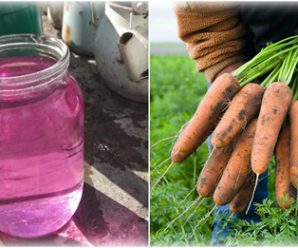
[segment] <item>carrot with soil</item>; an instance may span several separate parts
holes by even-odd
[[[259,175],[263,173],[267,170],[270,160],[273,154],[274,148],[282,125],[291,103],[292,95],[292,90],[284,83],[277,82],[270,85],[265,91],[258,120],[257,123],[256,132],[253,144],[251,158],[251,163],[253,172]]]
[[[291,183],[290,178],[290,129],[289,122],[286,120],[279,136],[275,151],[276,161],[276,165],[275,188],[275,192],[277,200],[278,205],[282,208],[287,209],[290,207],[290,203],[295,199],[296,195],[296,191]]]
[[[216,205],[222,205],[230,202],[243,185],[248,176],[251,172],[250,160],[253,141],[255,134],[257,120],[253,119],[249,124],[246,130],[243,131],[236,144],[234,150],[221,178],[213,195],[213,199]]]
[[[255,137],[253,142],[251,158],[251,166],[253,171],[256,175],[256,181],[250,203],[247,209],[247,213],[251,204],[257,187],[259,176],[267,170],[270,161],[275,147],[280,130],[286,116],[291,103],[292,95],[292,90],[284,83],[277,82],[269,85],[264,94],[261,107],[260,113],[258,118]]]
[[[197,190],[198,194],[202,197],[207,197],[213,194],[214,191],[226,166],[230,158],[231,154],[233,150],[233,144],[230,145],[222,148],[214,148],[205,164],[203,169],[200,174],[197,184]]]
[[[181,162],[187,158],[191,154],[204,142],[213,130],[221,117],[227,105],[233,97],[239,90],[240,86],[238,82],[229,72],[218,77],[207,92],[198,107],[195,113],[185,128],[181,133],[178,138],[172,150],[171,156],[172,162],[176,163]]]
[[[261,104],[264,91],[263,87],[255,83],[249,83],[242,88],[235,96],[229,105],[227,110],[218,124],[212,135],[212,143],[214,147],[222,147],[228,145],[245,127],[249,123],[251,119],[255,117],[259,111]]]
[[[292,102],[290,110],[290,129],[291,137],[290,156],[290,170],[291,182],[295,187],[298,191],[298,127],[298,100],[296,100]]]
[[[290,180],[293,186],[295,187],[296,191],[296,202],[298,202],[298,127],[297,129],[298,123],[298,90],[296,90],[294,95],[292,105],[291,103],[290,112],[290,132],[291,136],[290,149]],[[296,74],[296,80],[294,84],[297,88],[298,84],[298,78]],[[296,209],[296,217],[298,214],[298,209]]]
[[[239,191],[234,197],[230,203],[229,207],[231,212],[235,214],[239,213],[244,212],[248,205],[252,195],[255,181],[255,176],[251,173],[248,178]]]

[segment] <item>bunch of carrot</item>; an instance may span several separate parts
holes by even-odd
[[[266,171],[273,155],[275,155],[276,163],[275,191],[279,206],[283,208],[289,208],[297,195],[298,183],[298,80],[296,74],[298,59],[298,36],[293,36],[278,42],[270,44],[252,59],[237,69],[233,74],[227,73],[220,76],[216,79],[200,103],[196,111],[188,123],[183,128],[171,152],[171,158],[172,162],[168,169],[176,163],[182,162],[189,156],[212,134],[213,149],[201,173],[197,183],[197,191],[200,197],[212,196],[216,206],[230,203],[230,208],[233,213],[241,212],[249,208],[260,176]],[[260,85],[254,80],[261,80]]]

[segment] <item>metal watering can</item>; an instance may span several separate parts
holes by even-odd
[[[75,2],[64,2],[63,20],[62,33],[62,37],[65,43],[68,44],[73,51],[79,54],[88,55],[93,55],[94,41],[98,25],[102,18],[104,13],[105,2]]]
[[[110,88],[122,96],[135,101],[144,102],[148,102],[148,2],[95,2],[92,4],[103,4],[99,6],[92,6],[87,2],[72,2],[64,4],[64,10],[62,34],[63,39],[70,47],[74,51],[80,54],[94,55],[96,60],[98,70]]]
[[[95,41],[95,56],[98,69],[102,76],[108,83],[110,87],[121,95],[130,99],[141,102],[148,102],[148,13],[148,2],[116,3],[110,2],[106,4],[105,15],[99,25]]]

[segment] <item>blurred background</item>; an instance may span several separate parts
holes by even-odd
[[[151,55],[185,55],[186,53],[185,45],[179,39],[177,35],[177,28],[175,16],[173,9],[173,1],[151,1],[150,4],[150,46],[151,52],[150,50]]]

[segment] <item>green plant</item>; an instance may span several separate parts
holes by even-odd
[[[256,204],[256,212],[260,217],[261,221],[257,222],[250,222],[239,219],[233,223],[230,232],[230,234],[226,241],[228,245],[256,245],[260,244],[265,245],[281,245],[285,246],[292,245],[297,245],[298,239],[298,224],[297,217],[295,214],[298,205],[294,204],[291,208],[286,211],[282,210],[281,208],[277,207],[275,202],[271,199],[267,199],[262,202],[262,204]]]

